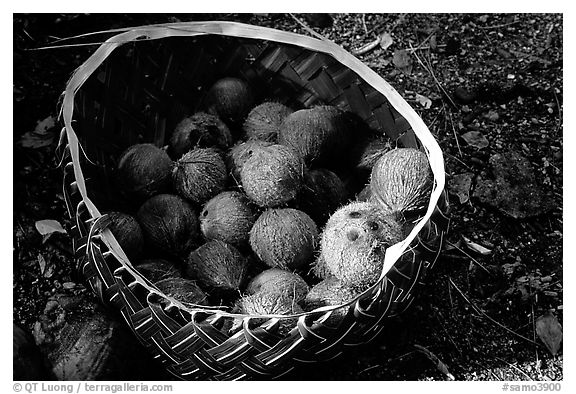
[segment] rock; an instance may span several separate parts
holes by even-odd
[[[450,193],[458,197],[461,204],[463,204],[469,201],[469,194],[472,182],[473,174],[471,173],[465,173],[459,174],[453,176],[448,179],[448,189]]]
[[[480,175],[477,179],[473,197],[484,203],[497,209],[509,216],[516,219],[521,219],[540,215],[552,209],[549,199],[536,181],[533,167],[523,155],[514,151],[509,151],[504,153],[491,156],[489,162],[492,172],[493,179],[484,179]]]
[[[49,300],[45,309],[35,327],[35,335],[36,343],[48,361],[52,373],[56,379],[65,381],[74,380],[163,380],[168,375],[146,351],[120,317],[112,314],[87,296],[75,296],[79,299],[75,302],[58,297]],[[65,301],[65,305],[61,305],[59,301]]]
[[[462,135],[462,139],[464,139],[467,144],[474,147],[478,149],[483,149],[489,146],[489,142],[483,134],[478,131],[470,131]]]
[[[454,97],[459,103],[463,104],[467,104],[471,103],[476,100],[477,95],[475,91],[460,86],[455,89],[453,93]]]
[[[42,380],[53,380],[54,378],[51,374],[47,366],[47,362],[40,351],[39,347],[35,343],[31,335],[13,322],[13,380],[17,381]]]

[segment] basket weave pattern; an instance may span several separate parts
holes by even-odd
[[[339,355],[345,346],[368,342],[378,335],[388,318],[403,312],[410,304],[441,250],[443,236],[448,226],[445,196],[441,196],[434,211],[411,244],[382,280],[349,305],[347,317],[336,327],[327,327],[322,323],[330,312],[322,311],[304,313],[288,334],[278,333],[280,319],[272,317],[256,326],[249,317],[244,317],[242,330],[229,337],[220,330],[231,317],[216,308],[187,308],[162,294],[145,278],[138,274],[127,259],[110,247],[111,234],[106,228],[106,218],[93,213],[79,189],[79,175],[75,169],[81,166],[88,199],[102,210],[118,202],[114,174],[118,156],[127,147],[135,143],[152,142],[159,146],[165,145],[170,132],[181,118],[201,108],[203,93],[214,81],[223,76],[238,76],[248,81],[262,98],[282,98],[287,105],[298,108],[319,104],[330,104],[355,113],[374,129],[384,133],[401,147],[423,148],[410,124],[380,92],[330,55],[299,46],[267,40],[207,34],[197,37],[168,37],[157,40],[130,41],[112,52],[74,94],[74,125],[83,156],[69,159],[64,167],[64,193],[69,214],[75,223],[73,238],[79,272],[102,302],[118,310],[135,335],[154,357],[162,360],[168,371],[183,379],[266,379],[279,377],[291,370],[296,363],[308,363],[331,359]],[[128,210],[131,202],[124,201]]]

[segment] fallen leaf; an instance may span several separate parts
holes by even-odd
[[[487,255],[491,254],[492,251],[472,241],[466,237],[462,236],[463,239],[465,244],[470,250],[474,251],[483,255]]]
[[[392,36],[387,32],[386,32],[382,34],[380,38],[380,47],[385,50],[389,48],[393,43],[394,42]]]
[[[557,319],[551,312],[547,312],[545,315],[541,316],[536,320],[535,324],[536,328],[536,332],[539,337],[545,345],[552,355],[556,355],[560,347],[562,340],[563,335],[562,331],[562,327]]]
[[[398,69],[407,74],[410,74],[412,70],[412,65],[413,63],[411,55],[407,50],[401,49],[403,50],[395,50],[393,57],[393,63]]]
[[[43,255],[39,253],[37,258],[40,270],[40,273],[43,275],[45,271],[46,267],[46,261]]]
[[[23,147],[28,148],[39,148],[51,145],[55,138],[56,134],[54,127],[56,123],[54,116],[48,116],[48,117],[38,122],[34,130],[23,134],[20,140],[20,143]]]
[[[432,104],[432,101],[427,97],[416,93],[415,96],[415,101],[419,103],[420,105],[426,109],[427,109],[431,108]]]
[[[470,195],[469,195],[472,183],[473,173],[464,173],[462,174],[458,174],[453,176],[448,179],[448,190],[451,194],[456,195],[459,199],[460,203],[463,204],[469,201]]]
[[[45,242],[51,235],[55,233],[59,233],[66,234],[66,231],[58,221],[50,219],[46,219],[35,222],[35,226],[37,230],[43,237],[43,242]]]
[[[483,134],[477,131],[471,131],[462,135],[462,137],[468,144],[468,145],[481,149],[485,148],[489,146],[489,142],[488,141],[484,136]]]

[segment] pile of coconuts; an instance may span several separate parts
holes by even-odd
[[[349,304],[380,279],[386,248],[403,240],[426,210],[433,184],[433,177],[426,154],[413,148],[392,148],[392,141],[373,130],[354,114],[327,104],[295,108],[278,98],[260,99],[245,79],[226,77],[215,82],[205,94],[201,108],[181,119],[169,134],[165,146],[141,143],[130,146],[119,156],[115,173],[122,196],[131,202],[132,211],[108,211],[109,228],[137,271],[166,295],[189,307],[215,306],[237,315],[221,327],[229,336],[242,327],[242,317],[253,315],[255,321],[267,320],[262,315],[288,316],[280,319],[279,330],[285,332],[293,328],[296,315],[326,306],[339,306],[323,324],[336,327],[346,316]]]

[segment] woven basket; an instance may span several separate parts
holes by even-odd
[[[79,272],[102,302],[115,308],[154,358],[159,358],[169,372],[182,379],[198,380],[267,379],[280,377],[299,363],[309,363],[332,359],[341,353],[345,346],[365,343],[376,337],[389,318],[403,312],[411,303],[418,288],[440,253],[443,236],[448,227],[444,189],[444,166],[442,152],[422,120],[392,87],[360,61],[331,41],[266,28],[230,22],[192,22],[147,26],[123,30],[107,40],[73,74],[64,93],[61,110],[64,126],[59,154],[64,166],[64,193],[68,211],[74,223],[73,240]],[[215,307],[188,307],[163,294],[149,281],[137,272],[106,226],[104,211],[110,208],[117,197],[113,174],[119,154],[130,145],[143,142],[164,146],[172,129],[182,117],[201,107],[202,93],[222,76],[238,76],[245,79],[261,94],[283,99],[295,108],[324,103],[355,113],[374,129],[385,134],[400,147],[421,148],[429,157],[435,180],[427,212],[404,241],[388,249],[380,280],[356,299],[345,305],[323,308],[291,317],[292,328],[288,333],[277,330],[285,316],[265,315],[256,323],[253,316],[235,315]],[[242,329],[234,335],[226,335],[219,329],[232,317],[243,317]],[[347,308],[348,314],[336,328],[322,324],[336,308]]]

